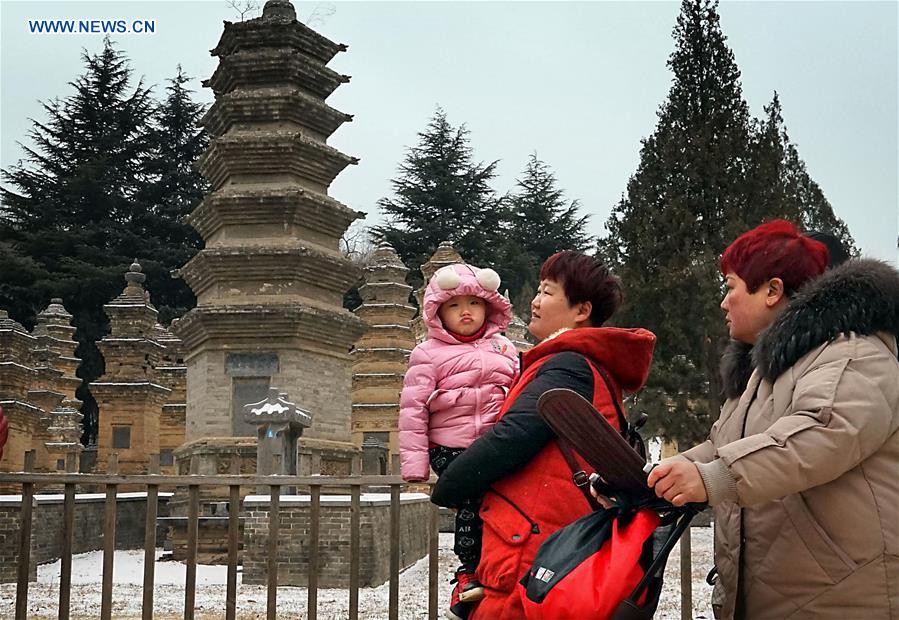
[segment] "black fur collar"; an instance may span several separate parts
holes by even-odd
[[[887,263],[871,259],[854,259],[827,272],[801,289],[786,308],[760,336],[752,353],[753,365],[759,367],[765,379],[772,382],[812,349],[834,339],[841,334],[852,332],[861,335],[869,335],[882,330],[899,336],[899,272]]]
[[[727,399],[738,398],[745,389],[754,367],[752,357],[753,346],[736,340],[731,340],[723,354],[720,366],[720,372],[723,383],[724,394]]]

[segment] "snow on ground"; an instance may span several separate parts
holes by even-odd
[[[139,618],[141,614],[143,571],[143,550],[137,551],[117,551],[114,558],[113,618]],[[74,556],[72,570],[71,614],[73,618],[97,618],[100,612],[102,568],[102,552],[92,552]],[[156,618],[180,618],[183,614],[185,564],[172,561],[157,561],[155,571],[154,608]],[[693,619],[713,618],[708,603],[711,589],[705,582],[705,576],[712,564],[712,528],[692,528],[693,585]],[[201,566],[197,566],[196,618],[204,620],[224,617],[226,566]],[[399,618],[413,620],[427,618],[427,557],[400,573]],[[28,618],[57,617],[60,561],[38,567],[38,582],[30,584]],[[665,585],[656,619],[661,620],[680,620],[679,547],[674,548],[667,567]],[[267,595],[265,586],[243,586],[238,571],[238,618],[265,618]],[[389,584],[360,590],[360,619],[382,620],[388,617]],[[318,618],[325,620],[344,620],[348,617],[349,595],[347,590],[320,589],[318,593]],[[452,553],[452,534],[440,534],[439,560],[441,575],[439,592],[440,618],[448,602],[450,589],[448,582],[456,561]],[[279,618],[306,618],[307,592],[305,588],[281,587],[277,596]],[[0,584],[0,618],[14,617],[16,584]],[[163,553],[157,549],[157,558]]]

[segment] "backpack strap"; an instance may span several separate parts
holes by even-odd
[[[557,444],[571,471],[574,484],[581,490],[592,509],[596,510],[602,507],[592,495],[589,490],[590,480],[588,475],[580,466],[575,458],[573,449],[566,440],[558,436],[556,438]]]
[[[635,428],[628,422],[621,405],[617,385],[612,380],[605,369],[586,355],[582,355],[585,360],[601,379],[605,385],[615,409],[620,433],[645,461],[646,456],[645,449],[642,439],[636,430],[642,423]],[[582,492],[593,510],[603,508],[589,491],[590,482],[588,474],[580,467],[574,455],[574,450],[570,443],[557,435],[556,442],[572,473],[573,482]],[[645,416],[641,422],[645,421]]]
[[[620,400],[616,390],[617,386],[613,383],[605,369],[588,358],[585,358],[592,367],[602,379],[610,395],[615,408],[621,434],[627,437],[626,433],[629,426],[621,406]]]
[[[588,358],[585,358],[591,366],[603,380],[610,394],[616,411],[620,433],[628,442],[635,451],[645,460],[646,458],[646,451],[645,444],[642,437],[638,431],[645,423],[648,417],[645,413],[641,413],[639,417],[633,425],[628,421],[622,409],[620,399],[616,397],[615,385],[610,378],[607,372],[601,365],[597,364]]]

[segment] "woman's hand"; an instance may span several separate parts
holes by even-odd
[[[654,489],[657,496],[664,499],[677,507],[683,506],[687,503],[703,503],[708,501],[707,493],[698,469],[694,463],[685,457],[679,455],[662,460],[653,468],[648,477],[647,482],[648,486]]]

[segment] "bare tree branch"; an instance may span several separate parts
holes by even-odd
[[[359,267],[364,267],[369,263],[376,247],[369,230],[361,220],[360,220],[353,223],[347,230],[340,240],[340,249],[341,253]]]
[[[227,5],[238,13],[241,21],[244,21],[248,14],[252,18],[254,13],[258,12],[260,8],[259,6],[259,2],[255,0],[227,0]]]
[[[323,25],[336,11],[336,6],[332,3],[317,3],[309,15],[305,22],[306,26],[312,27],[316,25]]]

